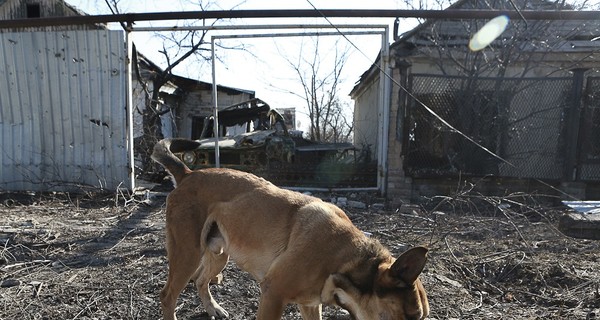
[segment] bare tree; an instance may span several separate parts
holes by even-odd
[[[303,90],[299,92],[287,91],[302,99],[306,105],[310,122],[309,136],[310,140],[329,142],[346,142],[350,139],[352,131],[352,119],[348,119],[347,115],[348,105],[342,102],[339,95],[339,86],[343,82],[342,73],[349,56],[349,48],[340,46],[338,40],[333,47],[333,54],[328,60],[320,50],[318,36],[313,43],[312,54],[306,54],[305,42],[301,47],[300,52],[295,60],[284,55],[285,60],[292,69]]]
[[[160,101],[160,89],[172,79],[173,75],[173,69],[190,57],[199,55],[203,60],[209,60],[209,58],[202,55],[203,47],[206,44],[205,39],[207,32],[187,31],[179,39],[171,37],[172,43],[177,45],[176,50],[170,50],[167,46],[167,41],[163,42],[163,49],[160,51],[163,55],[167,63],[167,67],[155,73],[151,79],[143,79],[139,73],[139,67],[136,62],[136,68],[137,78],[139,82],[144,82],[148,80],[151,82],[151,90],[148,90],[148,83],[143,83],[142,86],[147,95],[145,108],[142,113],[143,115],[143,135],[141,143],[140,154],[146,167],[152,165],[149,156],[155,143],[164,137],[162,131],[161,116],[171,111],[170,107],[163,105]],[[138,58],[133,60],[137,62]],[[171,54],[175,51],[175,55]]]
[[[161,116],[171,111],[171,107],[162,104],[160,94],[161,88],[173,78],[173,70],[187,59],[194,57],[202,62],[211,61],[209,44],[206,40],[207,30],[195,31],[179,31],[156,35],[162,42],[162,48],[159,52],[163,56],[166,67],[161,70],[153,70],[152,77],[143,77],[140,71],[138,53],[134,44],[133,52],[134,70],[138,82],[146,96],[144,109],[138,110],[143,116],[143,134],[140,141],[136,141],[136,153],[141,159],[143,172],[153,172],[153,164],[150,157],[154,144],[163,138]],[[104,0],[113,14],[119,13],[119,6],[120,0]],[[202,11],[207,7],[201,0],[196,3]],[[206,26],[206,21],[202,20],[198,22]],[[127,30],[128,26],[122,23],[123,28]],[[211,24],[217,23],[215,19]]]

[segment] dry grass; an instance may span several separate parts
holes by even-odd
[[[600,311],[600,241],[582,240],[565,237],[556,228],[558,218],[564,209],[538,203],[529,195],[508,195],[504,197],[490,197],[464,192],[455,196],[434,198],[420,206],[406,206],[398,210],[349,209],[348,215],[362,230],[370,232],[397,255],[410,245],[427,245],[431,249],[427,266],[422,278],[429,294],[433,319],[596,319]],[[167,267],[164,249],[164,199],[158,198],[151,202],[141,202],[113,195],[70,196],[65,194],[0,194],[0,319],[160,319],[158,294],[166,278]],[[248,275],[230,264],[225,272],[224,284],[212,287],[215,297],[229,311],[233,319],[251,319],[257,310],[259,289]],[[207,317],[190,284],[180,299],[178,314],[181,319],[203,319]],[[343,312],[335,308],[326,308],[326,319],[343,318]],[[299,314],[293,306],[286,310],[285,319],[299,319]],[[358,194],[359,201],[371,202],[370,195]]]

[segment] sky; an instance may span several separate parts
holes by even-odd
[[[278,38],[224,39],[221,44],[227,47],[244,46],[245,50],[218,48],[216,52],[219,60],[216,67],[216,79],[218,84],[257,92],[256,96],[275,108],[296,108],[299,129],[306,131],[308,124],[305,103],[295,93],[303,91],[288,60],[294,61],[311,55],[316,37]],[[348,111],[351,115],[352,103],[349,94],[362,73],[372,65],[378,54],[381,47],[381,37],[377,34],[363,36],[328,36],[318,38],[320,56],[325,70],[333,61],[333,47],[348,48],[348,60],[344,67],[340,89],[340,97],[348,106]],[[251,9],[313,9],[313,5],[319,9],[407,9],[403,0],[377,0],[377,6],[373,6],[371,1],[357,0],[246,0],[213,0],[211,4],[204,0],[207,10]],[[336,25],[351,24],[387,24],[392,32],[393,18],[380,19],[376,18],[336,19],[312,18],[310,19],[239,19],[219,22],[218,24],[231,25],[284,24],[300,23],[327,24],[331,22]],[[119,5],[119,12],[127,13],[185,11],[200,11],[199,0],[166,1],[162,0],[138,1],[120,0]],[[164,41],[154,32],[134,32],[133,40],[139,51],[163,68],[167,66],[165,58],[160,52]],[[211,83],[211,63],[189,58],[184,64],[174,70],[174,74]],[[104,0],[65,0],[70,4],[89,14],[109,14],[110,12]],[[166,26],[183,25],[181,21],[166,21],[162,22],[136,22],[135,26]],[[234,31],[238,33],[254,33],[258,34],[290,32],[299,32],[303,30],[281,30],[270,30]],[[402,22],[405,31],[415,26],[416,21]],[[224,35],[233,33],[225,31],[214,31],[208,35]],[[109,29],[121,29],[118,24],[110,24]],[[170,33],[160,33],[164,36]]]

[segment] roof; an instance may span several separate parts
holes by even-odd
[[[202,81],[175,75],[173,75],[170,81],[177,85],[180,88],[186,90],[194,89],[211,90],[212,88],[212,83]],[[225,86],[221,85],[217,85],[217,90],[231,95],[246,94],[254,96],[255,91]]]
[[[188,78],[176,75],[172,75],[169,81],[169,88],[165,88],[164,92],[171,93],[175,93],[178,88],[187,91],[195,89],[208,90],[212,90],[212,83],[202,81]],[[137,57],[139,62],[146,67],[148,73],[158,73],[164,71],[163,69],[137,50]],[[218,91],[233,95],[242,94],[247,94],[253,97],[255,95],[255,91],[225,86],[221,85],[217,85]],[[140,70],[143,76],[151,76],[148,74],[144,74],[144,71]]]
[[[533,21],[513,20],[501,36],[490,45],[501,45],[503,40],[515,37],[520,41],[531,43],[536,40],[545,42],[544,51],[551,49],[557,51],[588,51],[592,48],[595,49],[600,48],[600,43],[589,41],[600,34],[600,21],[596,20],[583,21],[573,20],[555,20],[549,21],[541,20]],[[442,39],[447,46],[467,46],[474,33],[478,31],[486,21],[479,19],[470,21],[460,20],[428,20],[406,33],[401,35],[392,47],[404,45],[415,46],[428,46],[437,45],[432,39]],[[510,1],[494,1],[492,6],[483,0],[461,0],[447,8],[460,10],[487,9],[511,11],[515,10]],[[544,0],[513,0],[519,10],[545,10],[549,11],[566,10],[573,10],[572,6]],[[536,46],[529,45],[521,47],[522,50],[536,50]],[[548,36],[552,34],[552,39]]]

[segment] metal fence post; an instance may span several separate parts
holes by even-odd
[[[571,91],[571,104],[566,112],[566,118],[565,122],[566,126],[565,131],[565,159],[563,177],[563,181],[576,181],[579,175],[577,168],[578,168],[578,161],[577,156],[580,145],[579,136],[579,131],[583,94],[584,79],[584,74],[587,69],[581,68],[571,70],[573,73],[573,83]]]

